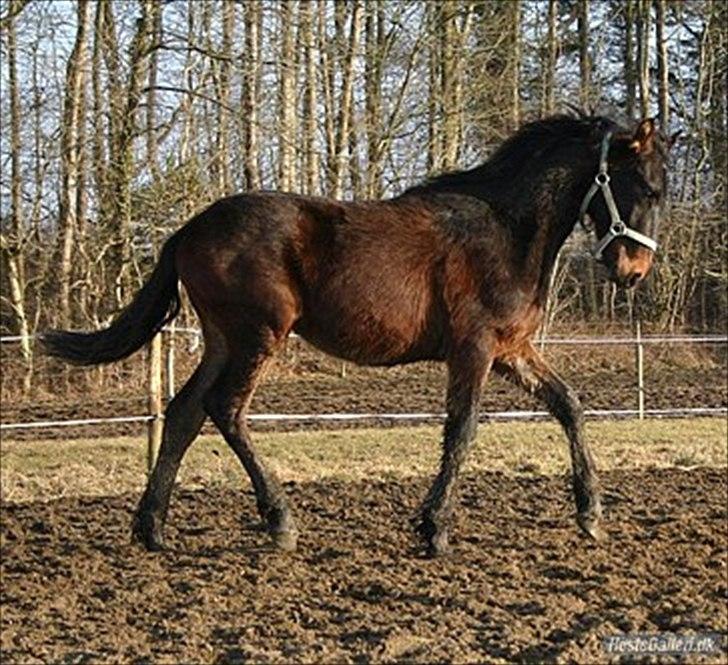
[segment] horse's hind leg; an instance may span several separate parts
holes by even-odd
[[[482,387],[491,365],[491,355],[486,349],[474,344],[465,344],[454,352],[448,362],[447,419],[445,424],[441,468],[422,505],[415,530],[424,539],[428,556],[437,556],[448,552],[448,530],[450,518],[454,505],[454,494],[458,473],[476,433],[479,403]]]
[[[287,503],[284,491],[274,473],[267,469],[253,447],[246,420],[247,412],[258,380],[266,363],[271,357],[276,344],[272,334],[266,342],[266,335],[250,335],[244,347],[232,349],[224,371],[206,395],[204,401],[205,409],[239,459],[249,475],[255,492],[258,510],[277,547],[284,550],[294,550],[296,546],[297,531]],[[257,342],[250,341],[257,338]]]
[[[202,399],[219,374],[225,355],[213,347],[210,340],[206,340],[206,351],[202,361],[188,381],[172,400],[166,409],[162,442],[157,460],[137,509],[133,525],[133,536],[152,552],[163,548],[163,530],[173,486],[181,461],[186,451],[201,429],[206,416],[203,406]]]
[[[495,370],[538,397],[546,404],[550,412],[561,424],[569,440],[572,465],[573,488],[577,510],[577,521],[582,530],[597,541],[603,536],[599,523],[602,513],[598,481],[594,463],[584,435],[584,422],[583,409],[575,392],[547,364],[530,344],[521,354],[508,362],[497,362],[494,366]]]

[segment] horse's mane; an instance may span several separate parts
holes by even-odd
[[[616,122],[604,116],[588,116],[576,117],[560,114],[526,124],[499,146],[491,156],[482,164],[471,169],[445,173],[434,177],[407,190],[405,194],[413,192],[421,193],[429,191],[451,191],[476,195],[486,189],[497,190],[510,189],[518,178],[520,173],[528,167],[532,168],[534,158],[547,153],[556,145],[566,141],[573,142],[593,141],[609,129],[622,129]]]

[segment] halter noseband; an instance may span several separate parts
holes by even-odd
[[[611,219],[611,225],[603,237],[598,239],[591,251],[596,260],[601,260],[605,249],[612,241],[619,237],[627,237],[655,252],[658,245],[655,240],[629,227],[622,221],[609,185],[610,179],[607,159],[612,132],[607,132],[602,141],[599,165],[599,170],[590,188],[584,198],[579,213],[579,220],[586,232],[590,231],[585,221],[588,208],[597,191],[601,190]]]

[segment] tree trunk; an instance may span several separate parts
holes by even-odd
[[[230,123],[230,101],[232,64],[234,57],[233,51],[235,20],[235,4],[231,2],[224,2],[222,9],[222,48],[220,65],[218,95],[220,103],[216,105],[216,137],[215,144],[217,172],[217,188],[221,195],[225,196],[232,193],[232,187],[230,169],[230,152],[229,145]]]
[[[442,134],[440,127],[442,120],[442,102],[443,98],[442,79],[440,74],[441,64],[441,51],[439,42],[434,36],[438,34],[443,6],[438,3],[428,3],[426,7],[428,32],[432,36],[429,41],[428,58],[428,130],[427,163],[428,174],[432,175],[442,170]]]
[[[147,165],[154,181],[158,182],[160,177],[158,151],[157,128],[157,109],[156,90],[158,75],[158,51],[155,47],[150,55],[148,78],[148,86],[146,100],[146,131]],[[151,9],[152,13],[151,17],[154,47],[162,42],[162,14],[164,5],[160,3],[154,3]]]
[[[331,188],[331,193],[334,198],[341,198],[343,194],[346,162],[346,153],[349,140],[352,97],[353,96],[354,64],[358,52],[361,30],[362,5],[359,1],[355,0],[352,9],[347,53],[343,64],[341,90],[339,101],[338,115],[336,131],[335,156],[335,162]]]
[[[115,243],[117,249],[115,271],[115,290],[118,307],[123,306],[130,286],[132,255],[131,251],[132,233],[131,184],[135,170],[133,147],[134,141],[138,134],[136,116],[141,97],[141,84],[152,35],[151,12],[153,0],[141,0],[141,17],[137,21],[136,29],[132,42],[128,80],[124,90],[122,111],[117,128],[118,132],[114,142],[117,151],[112,162],[113,193],[116,228]]]
[[[20,158],[22,153],[22,147],[20,131],[22,113],[19,95],[17,67],[17,45],[15,25],[16,17],[22,8],[17,1],[10,5],[9,14],[5,28],[6,33],[9,75],[10,101],[11,187],[11,235],[9,239],[0,233],[0,247],[6,264],[10,295],[10,304],[17,331],[20,336],[21,351],[26,368],[24,379],[24,388],[26,392],[30,389],[33,359],[30,338],[30,330],[26,308],[24,258],[24,240],[25,228],[22,205],[22,175]]]
[[[79,90],[79,111],[77,141],[77,189],[75,218],[77,222],[78,244],[84,243],[88,218],[88,189],[87,185],[88,177],[88,145],[87,121],[88,107],[88,84],[89,78],[88,55],[86,52],[80,75],[81,79]]]
[[[716,197],[715,205],[718,210],[725,210],[728,192],[728,69],[728,9],[723,2],[711,0],[711,41],[713,45],[715,73],[713,77],[714,81],[710,89],[709,111],[707,121],[709,128],[709,147],[716,185],[714,189]]]
[[[441,126],[443,147],[442,164],[444,170],[448,171],[454,169],[458,162],[458,155],[460,144],[459,110],[456,105],[456,96],[457,44],[456,16],[457,8],[456,3],[452,0],[445,0],[441,3],[440,24],[440,87],[442,94],[442,122]]]
[[[666,0],[655,0],[656,18],[656,27],[658,75],[659,123],[664,132],[669,130],[669,103],[668,80],[669,72],[668,65],[667,42],[665,34],[666,4]]]
[[[520,102],[521,84],[520,80],[521,68],[521,0],[511,0],[512,15],[511,19],[512,39],[511,89],[511,113],[510,122],[512,131],[516,131],[520,125],[521,121],[521,100]]]
[[[367,67],[365,73],[365,104],[366,112],[365,125],[367,149],[367,164],[365,194],[369,198],[380,198],[382,194],[383,153],[383,142],[381,122],[382,112],[381,96],[383,59],[385,54],[384,15],[382,2],[368,0],[366,7],[365,42]]]
[[[244,71],[244,90],[242,99],[244,147],[245,156],[244,161],[245,185],[246,189],[251,190],[261,189],[261,178],[259,164],[259,127],[258,114],[260,71],[260,54],[262,14],[262,6],[257,2],[243,3],[245,36]]]
[[[628,118],[633,118],[636,105],[636,76],[634,55],[635,9],[635,0],[625,0],[624,9],[625,32],[624,51],[624,78],[626,94],[626,110]]]
[[[473,3],[457,3],[452,0],[447,0],[440,5],[440,47],[439,62],[441,103],[442,167],[446,170],[453,170],[459,165],[464,121],[463,84],[463,60],[465,56],[464,46],[470,29],[473,13]],[[517,85],[517,64],[518,55],[514,52],[513,71],[513,85]],[[515,93],[511,110],[512,117],[520,112]],[[516,1],[513,5],[516,17],[520,15],[520,3]]]
[[[317,102],[317,80],[315,54],[315,41],[313,3],[305,2],[301,6],[301,16],[302,44],[304,51],[305,83],[303,107],[304,181],[304,191],[311,196],[319,193],[319,157],[316,140]]]
[[[642,119],[648,117],[650,113],[650,87],[649,64],[649,43],[651,27],[650,20],[650,0],[638,0],[637,25],[637,54],[638,66],[640,111]]]
[[[592,112],[591,105],[591,64],[589,54],[589,0],[579,0],[578,5],[579,59],[580,81],[579,93],[581,107],[588,112]]]
[[[83,77],[86,55],[86,37],[88,25],[89,3],[82,0],[76,4],[77,16],[77,28],[75,42],[67,63],[65,82],[66,92],[64,102],[60,144],[61,148],[61,172],[59,218],[59,323],[61,327],[69,327],[71,323],[70,293],[73,265],[73,250],[76,239],[79,186],[79,126],[84,118],[84,109],[80,107],[82,93]]]
[[[547,39],[546,58],[542,65],[541,111],[541,116],[548,116],[553,114],[555,110],[555,85],[556,67],[558,52],[557,29],[557,0],[549,0],[548,9],[548,28]]]
[[[278,188],[284,191],[294,191],[297,181],[295,148],[297,144],[296,117],[296,78],[297,69],[294,26],[296,21],[295,12],[296,7],[292,0],[284,0],[279,4],[281,37],[280,48],[278,104],[278,112],[279,128],[278,133],[279,151]]]

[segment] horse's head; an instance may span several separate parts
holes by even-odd
[[[593,224],[597,240],[593,253],[609,270],[611,279],[620,286],[631,287],[643,280],[652,268],[660,219],[663,215],[667,181],[666,172],[667,154],[671,144],[656,128],[652,118],[641,121],[634,133],[615,128],[609,131],[601,138],[599,167],[593,184],[584,199],[581,212],[582,222],[587,215]]]

